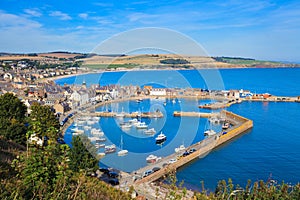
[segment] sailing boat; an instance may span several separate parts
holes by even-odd
[[[205,130],[204,132],[204,136],[211,136],[216,134],[216,132],[212,129],[212,125],[210,122],[210,126],[209,129]]]
[[[121,118],[125,117],[125,113],[123,107],[122,108],[122,112],[121,113],[117,113],[116,116],[117,117]]]
[[[121,134],[121,136],[120,149],[122,150],[118,151],[117,155],[118,153],[118,156],[124,156],[128,154],[128,150],[123,150],[123,138]]]

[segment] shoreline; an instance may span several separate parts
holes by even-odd
[[[92,70],[85,72],[81,73],[71,74],[46,78],[40,79],[36,81],[39,82],[43,82],[54,81],[65,78],[69,78],[69,77],[85,75],[92,74],[108,73],[119,72],[130,72],[149,71],[179,71],[198,70],[223,70],[238,69],[236,70],[243,69],[288,69],[292,68],[292,69],[296,68],[300,68],[300,66],[293,66],[295,67],[289,66],[281,66],[273,67],[269,66],[266,66],[262,67],[234,67],[214,68],[194,68],[188,69],[180,68],[176,69],[174,68],[154,69],[129,69],[113,70],[115,71],[109,70]]]

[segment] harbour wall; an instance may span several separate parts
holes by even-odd
[[[192,148],[196,149],[196,151],[184,157],[182,157],[174,163],[168,165],[157,171],[153,173],[148,176],[136,181],[135,184],[139,184],[156,181],[158,179],[165,176],[171,172],[175,172],[179,168],[196,159],[201,158],[208,154],[209,152],[232,139],[237,136],[244,133],[253,127],[253,121],[238,115],[224,110],[221,114],[226,116],[226,120],[238,122],[232,127],[226,131],[226,135],[223,131],[214,136],[209,137],[199,142],[188,147],[187,150]],[[144,168],[138,171],[148,170],[149,166]],[[171,159],[172,155],[167,157],[167,159]],[[172,157],[178,157],[175,153]],[[152,168],[156,166],[153,164]],[[169,160],[163,160],[167,162]]]

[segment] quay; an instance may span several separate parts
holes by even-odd
[[[135,173],[139,174],[143,174],[142,173],[155,167],[160,167],[161,169],[151,174],[134,182],[134,185],[138,185],[146,183],[150,183],[157,180],[162,177],[170,173],[175,171],[179,168],[195,159],[204,157],[206,155],[212,150],[229,141],[233,138],[245,132],[253,127],[253,121],[228,111],[223,110],[220,114],[227,117],[225,119],[231,122],[233,126],[226,131],[222,131],[197,143],[192,145],[186,149],[187,151],[191,149],[195,149],[196,151],[184,157],[180,156],[183,153],[175,153],[163,158],[157,162],[140,169]],[[171,159],[178,159],[176,158],[181,158],[175,162],[171,164],[165,164]]]
[[[173,114],[174,117],[199,117],[208,118],[215,117],[219,116],[219,113],[212,113],[196,112],[186,112],[178,111],[174,111]]]

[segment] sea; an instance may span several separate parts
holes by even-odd
[[[207,191],[214,191],[218,181],[232,179],[234,184],[245,186],[248,180],[255,181],[262,180],[266,181],[272,179],[280,182],[295,184],[300,181],[300,103],[288,102],[245,102],[230,106],[227,110],[253,120],[254,126],[250,131],[237,137],[212,151],[207,155],[192,162],[177,170],[176,175],[178,182],[182,182],[185,187],[196,190],[202,190],[202,180]],[[220,125],[211,125],[206,118],[173,117],[173,111],[183,111],[212,112],[204,109],[199,109],[198,106],[215,100],[204,100],[159,98],[157,99],[146,99],[139,103],[135,101],[130,101],[110,104],[96,109],[96,111],[137,112],[154,112],[158,110],[164,113],[164,118],[150,119],[142,119],[150,128],[154,128],[157,132],[154,136],[145,135],[143,131],[133,127],[125,130],[120,127],[120,123],[130,120],[125,118],[102,118],[93,126],[103,130],[107,139],[106,144],[115,144],[120,149],[127,149],[129,152],[127,156],[119,157],[114,153],[104,157],[99,165],[111,166],[129,172],[135,171],[146,165],[145,158],[151,154],[163,157],[173,153],[175,148],[181,145],[187,146],[204,139],[203,133],[205,129],[211,128],[217,131],[221,129]],[[191,70],[166,70],[115,72],[94,73],[58,79],[54,82],[61,85],[68,84],[80,84],[84,82],[89,86],[93,84],[108,85],[118,84],[123,85],[136,85],[141,86],[150,85],[154,87],[179,88],[200,88],[212,90],[228,90],[232,89],[243,90],[248,90],[255,94],[267,93],[278,96],[300,96],[300,68],[254,68],[252,69],[219,69]],[[155,136],[162,131],[167,137],[167,141],[161,145],[155,145]],[[72,136],[71,130],[73,124],[67,131],[65,135],[66,142],[70,144]]]

